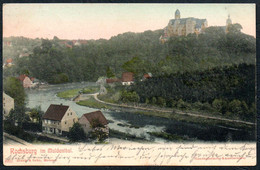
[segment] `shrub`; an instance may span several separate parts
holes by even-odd
[[[156,97],[152,97],[152,99],[150,101],[151,104],[156,104],[157,100]]]
[[[185,102],[181,99],[179,99],[177,103],[177,108],[181,109],[185,109],[186,107]]]
[[[74,123],[73,127],[69,130],[68,137],[70,141],[75,142],[80,141],[84,141],[86,139],[86,135],[84,131],[79,123]]]
[[[157,102],[158,105],[162,107],[165,107],[166,106],[166,102],[164,98],[160,97],[158,97]]]
[[[212,103],[212,107],[218,111],[222,112],[221,111],[223,106],[223,101],[220,99],[215,99]]]

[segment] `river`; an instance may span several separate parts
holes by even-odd
[[[255,141],[255,132],[250,130],[250,132],[239,129],[231,129],[223,127],[220,127],[190,123],[172,120],[164,118],[149,116],[145,115],[126,112],[118,111],[102,110],[102,112],[109,122],[109,128],[112,129],[137,136],[138,137],[144,137],[149,140],[159,143],[168,141],[150,136],[148,132],[162,132],[162,131],[173,134],[190,138],[199,141]],[[37,89],[30,89],[26,91],[28,98],[27,103],[27,107],[32,108],[39,106],[41,107],[42,111],[46,111],[50,104],[58,104],[69,105],[77,114],[80,119],[83,114],[98,110],[93,108],[77,105],[74,101],[62,99],[57,97],[57,93],[63,91],[71,89],[79,88],[83,88],[89,86],[94,86],[96,83],[86,82],[82,82],[80,83],[72,83],[55,85],[51,85],[43,86]]]

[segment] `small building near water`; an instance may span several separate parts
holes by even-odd
[[[85,133],[88,134],[96,128],[101,128],[103,132],[109,133],[108,122],[107,120],[101,111],[96,111],[94,112],[83,114],[79,120],[79,123],[82,127]]]
[[[78,122],[78,117],[76,113],[68,106],[63,105],[61,104],[59,105],[51,104],[45,113],[42,118],[42,129],[43,133],[61,135],[66,136],[68,133],[70,129],[74,124],[74,123]]]

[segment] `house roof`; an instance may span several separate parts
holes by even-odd
[[[51,104],[45,113],[42,118],[45,119],[60,121],[61,121],[67,110],[68,110],[69,106],[61,105],[57,105]]]
[[[21,75],[17,78],[21,81],[22,81],[28,76],[24,74]]]
[[[124,72],[122,75],[122,82],[129,82],[134,81],[133,75],[135,75],[131,72]]]
[[[201,28],[202,24],[208,20],[204,19],[201,19],[191,17],[187,18],[175,19],[171,19],[170,22],[172,25],[176,22],[174,21],[178,21],[176,20],[180,21],[181,26],[183,24],[187,24],[185,23],[189,20],[195,21],[196,22],[195,27],[196,28]]]
[[[8,59],[7,58],[6,63],[12,63],[13,61],[13,59]]]
[[[152,77],[151,73],[147,73],[146,75],[145,73],[143,77],[147,79],[147,78],[151,78]]]
[[[108,123],[108,122],[101,111],[94,111],[96,112],[87,113],[83,115],[90,123],[90,124],[94,123],[95,120],[97,120],[103,125],[107,125]]]
[[[120,80],[115,78],[113,79],[106,79],[106,83],[107,83],[110,84],[108,83],[120,82]]]

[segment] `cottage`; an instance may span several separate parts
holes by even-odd
[[[92,131],[96,128],[102,128],[103,131],[109,133],[108,122],[104,116],[101,111],[94,111],[96,112],[87,113],[81,116],[80,120],[79,118],[79,123],[82,127],[85,133],[87,134]]]
[[[77,122],[78,120],[77,114],[68,106],[62,105],[63,104],[57,105],[51,104],[45,113],[42,118],[42,129],[43,133],[52,134],[62,135],[66,136],[73,125],[73,124]]]
[[[8,116],[11,110],[14,109],[14,99],[5,93],[3,91],[3,115],[4,117]]]
[[[131,72],[124,72],[122,75],[122,85],[131,85],[134,81],[134,74]]]
[[[24,88],[31,88],[33,86],[33,82],[34,78],[29,78],[27,75],[23,74],[24,75],[20,75],[18,78],[22,83]]]

